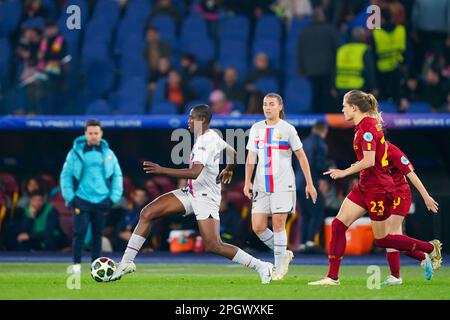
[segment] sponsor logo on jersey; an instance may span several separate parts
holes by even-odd
[[[373,140],[373,136],[372,133],[368,132],[365,132],[363,135],[363,139],[368,142],[370,142]]]

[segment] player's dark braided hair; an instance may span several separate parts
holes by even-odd
[[[207,124],[209,124],[212,117],[212,114],[211,109],[208,105],[204,104],[199,104],[201,105],[197,105],[192,108],[192,111],[196,113],[196,115],[200,118],[204,117]]]

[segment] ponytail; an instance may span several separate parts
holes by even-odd
[[[370,107],[368,113],[369,116],[376,119],[381,123],[383,122],[383,119],[381,113],[378,108],[378,102],[376,98],[375,98],[373,94],[368,93],[367,95],[366,93],[366,98],[370,105]]]
[[[378,108],[378,102],[374,95],[358,90],[352,90],[345,94],[344,99],[350,104],[356,105],[362,113],[364,113],[371,117],[376,119],[382,124],[383,120],[381,113]]]

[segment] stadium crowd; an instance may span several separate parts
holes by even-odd
[[[34,250],[71,252],[73,235],[73,210],[68,208],[61,194],[58,178],[48,174],[41,174],[24,179],[20,184],[16,177],[8,173],[0,173],[0,250]],[[162,194],[178,187],[186,186],[186,180],[176,181],[160,176],[143,179],[131,179],[125,176],[123,180],[124,186],[124,193],[120,202],[107,212],[102,244],[103,251],[123,251],[139,219],[140,211],[146,204]],[[252,232],[250,221],[250,203],[242,193],[243,181],[237,181],[230,187],[225,187],[222,193],[222,200],[220,208],[221,228],[221,235],[224,240],[241,246],[261,250],[266,249]],[[195,218],[192,214],[187,217],[177,216],[162,220],[153,226],[150,237],[144,247],[144,251],[163,250],[170,250],[170,232],[174,230],[194,230],[193,239],[199,233]],[[325,217],[335,216],[347,191],[353,187],[354,179],[348,180],[341,184],[337,184],[327,179],[319,179],[317,188],[324,200]],[[298,202],[296,211],[298,214],[292,219],[297,221],[290,230],[290,248],[296,251],[300,251],[301,222],[301,210]],[[308,248],[310,252],[320,252],[320,247],[323,247],[323,228],[320,228],[315,246]],[[85,249],[90,250],[91,236],[88,231],[85,241]],[[193,251],[192,247],[186,251]],[[301,250],[305,250],[304,245]]]
[[[210,103],[216,114],[260,113],[263,94],[271,91],[283,94],[287,113],[332,113],[340,111],[342,93],[351,89],[362,89],[373,93],[381,102],[381,109],[386,112],[450,112],[450,5],[449,0],[369,0],[266,0],[260,1],[196,0],[0,0],[0,113],[7,114],[181,114],[200,101]],[[381,9],[381,29],[370,30],[366,26],[368,5],[378,5]],[[71,4],[80,7],[80,29],[68,29],[74,18],[66,11]]]

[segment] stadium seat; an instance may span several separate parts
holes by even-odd
[[[104,17],[107,19],[108,23],[112,28],[115,27],[119,19],[120,13],[120,9],[118,1],[104,0],[97,0],[96,3],[92,19],[96,19],[99,17]]]
[[[232,101],[233,105],[232,112],[235,111],[237,111],[241,113],[242,114],[244,114],[246,111],[246,106],[240,101]]]
[[[255,82],[255,86],[256,90],[258,90],[264,93],[265,94],[272,92],[278,93],[279,91],[279,86],[277,80],[276,80],[272,78],[261,78]]]
[[[0,37],[9,37],[17,28],[19,23],[22,16],[23,9],[23,5],[21,0],[10,0],[8,1],[4,1],[0,2]]]
[[[208,101],[210,93],[212,92],[213,88],[213,84],[211,80],[209,78],[205,77],[195,77],[190,81],[190,85],[200,99],[203,100]]]
[[[178,107],[176,104],[166,101],[165,102],[161,102],[153,103],[151,108],[150,110],[150,114],[177,114],[178,112]]]
[[[0,56],[0,87],[3,87],[6,83],[8,79],[10,70],[10,69],[11,47],[8,39],[6,38],[0,38],[0,52],[3,52]]]
[[[146,83],[145,79],[138,77],[133,77],[121,82],[119,90],[117,93],[118,114],[145,114],[147,94],[147,90]]]
[[[176,24],[173,18],[169,16],[157,16],[151,20],[151,26],[158,30],[160,37],[161,41],[165,42],[173,48],[178,48],[177,42],[176,29]]]
[[[312,92],[311,86],[308,80],[304,79],[297,79],[295,80],[290,80],[287,84],[285,90],[285,112],[288,114],[294,114],[309,113],[311,112]]]
[[[230,16],[223,19],[222,18],[221,25],[220,38],[221,42],[229,40],[236,40],[241,41],[247,43],[249,38],[249,22],[247,16]]]
[[[139,77],[143,79],[147,79],[149,74],[148,64],[144,57],[138,53],[134,53],[136,54],[126,55],[121,58],[119,66],[120,66],[120,73],[123,78],[135,77]]]
[[[433,110],[431,105],[429,103],[422,101],[418,101],[414,102],[411,102],[409,107],[406,112],[409,113],[432,113]]]
[[[196,57],[198,62],[202,67],[206,67],[214,58],[214,46],[213,41],[208,37],[200,39],[191,39],[191,41],[186,42],[184,46],[181,47],[182,53],[191,53]]]
[[[290,80],[295,78],[299,76],[298,61],[297,50],[299,34],[309,25],[311,21],[310,17],[305,17],[302,19],[294,18],[291,22],[287,35],[284,48],[284,72],[286,79]]]
[[[143,24],[138,23],[135,19],[125,17],[120,23],[117,30],[114,45],[114,54],[121,56],[124,46],[124,44],[130,35],[135,36],[133,37],[139,38],[144,47],[145,43],[143,36]]]
[[[395,103],[388,101],[379,101],[379,110],[385,113],[397,113],[398,111],[398,107]]]
[[[282,33],[282,25],[280,19],[274,15],[267,14],[262,16],[258,19],[256,23],[254,39],[256,40],[263,39],[269,39],[279,41],[281,41]]]
[[[185,18],[182,25],[180,38],[181,42],[181,46],[183,47],[189,43],[196,39],[199,40],[207,37],[208,33],[207,25],[205,21],[199,15],[192,14]]]
[[[156,82],[155,89],[155,90],[153,93],[153,99],[152,104],[162,103],[163,102],[167,101],[166,96],[166,87],[167,81],[164,77]]]
[[[107,59],[98,59],[96,60],[91,60],[86,66],[86,70],[85,74],[86,78],[86,84],[88,91],[89,95],[92,99],[99,98],[105,95],[112,87],[114,83],[115,75],[115,68],[114,64],[111,60]]]
[[[86,111],[86,115],[111,115],[113,110],[112,109],[111,105],[109,105],[109,103],[102,99],[97,99],[99,100],[95,100],[88,105]]]

